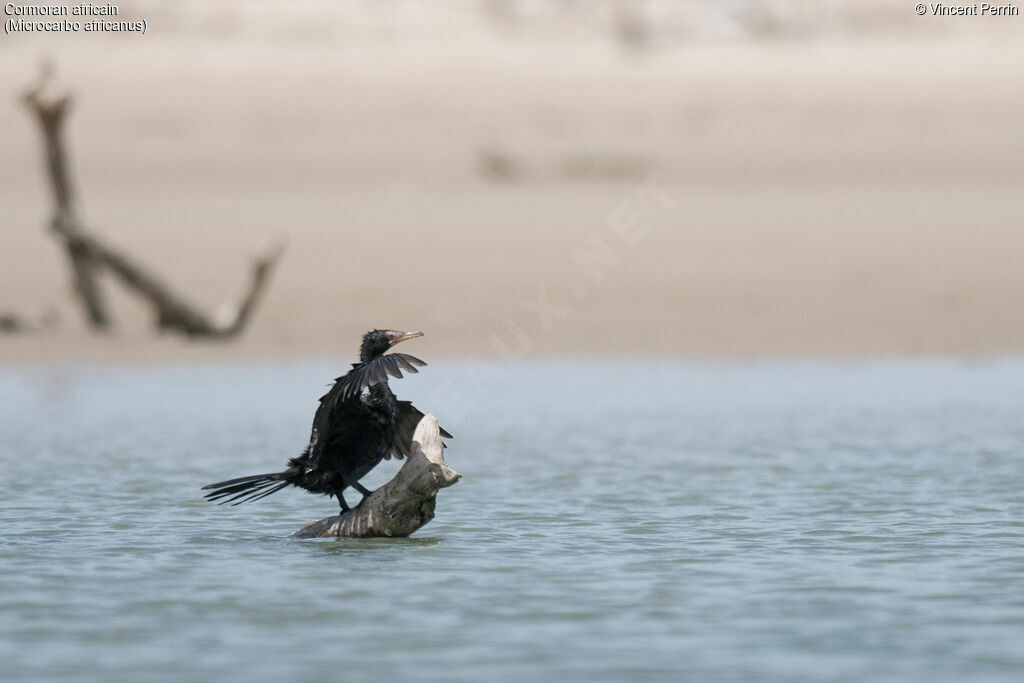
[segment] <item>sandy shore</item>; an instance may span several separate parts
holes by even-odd
[[[154,26],[145,37],[2,37],[0,67],[0,311],[56,306],[64,318],[60,329],[36,335],[0,335],[0,362],[272,359],[352,355],[358,333],[375,326],[424,329],[424,355],[513,357],[567,354],[659,354],[737,357],[1019,353],[1024,350],[1024,229],[1024,91],[1019,87],[1024,48],[1020,29],[989,36],[904,33],[853,38],[700,41],[633,55],[606,41],[502,37],[483,31],[460,40],[361,39],[357,42],[196,36]],[[121,329],[109,340],[87,333],[70,299],[63,259],[44,227],[50,210],[37,131],[15,97],[33,75],[40,55],[49,54],[77,97],[68,137],[83,215],[96,230],[150,264],[194,299],[213,309],[241,287],[246,259],[267,239],[285,235],[289,249],[246,338],[228,346],[152,338],[146,309],[108,282]]]

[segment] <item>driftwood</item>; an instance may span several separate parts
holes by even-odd
[[[40,82],[25,93],[25,101],[42,128],[49,177],[55,206],[50,228],[63,242],[72,268],[75,292],[85,311],[87,320],[94,329],[103,330],[111,326],[112,320],[97,281],[100,270],[109,270],[127,287],[145,299],[154,309],[156,325],[159,329],[177,331],[187,336],[225,339],[238,335],[246,326],[275,265],[283,252],[283,244],[273,245],[253,259],[248,287],[236,303],[224,306],[216,316],[211,316],[179,295],[151,271],[129,255],[109,245],[84,229],[76,211],[63,139],[63,125],[70,106],[70,97],[52,90],[49,69],[44,69]]]
[[[400,537],[409,535],[433,519],[438,491],[457,482],[462,477],[445,463],[437,418],[431,413],[422,418],[415,431],[412,452],[403,466],[391,481],[376,490],[355,508],[341,515],[311,522],[292,534],[292,538],[322,538],[345,537],[358,538],[381,537]]]

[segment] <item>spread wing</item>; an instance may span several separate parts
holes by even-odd
[[[409,401],[398,400],[398,424],[396,440],[391,451],[385,458],[389,460],[392,455],[398,459],[402,459],[411,453],[413,438],[416,427],[425,415]],[[450,439],[454,437],[444,429],[440,427],[440,436]]]
[[[328,431],[335,409],[341,404],[354,397],[358,397],[363,389],[379,383],[387,383],[389,375],[399,379],[403,377],[402,371],[418,373],[417,367],[427,366],[426,362],[407,354],[393,353],[384,355],[365,363],[356,363],[348,373],[336,379],[330,390],[320,398],[320,404],[315,413],[308,451],[313,459],[317,459],[323,446],[321,436]]]
[[[396,378],[403,378],[402,370],[412,373],[418,373],[417,367],[422,367],[428,365],[423,361],[408,354],[396,353],[379,356],[370,362],[353,364],[353,368],[345,375],[336,379],[334,386],[320,401],[323,406],[326,402],[331,407],[359,395],[363,389],[381,383],[387,383],[389,375]]]

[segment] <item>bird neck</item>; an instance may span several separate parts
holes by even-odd
[[[372,385],[368,388],[366,396],[366,403],[371,406],[383,408],[393,408],[396,404],[396,398],[386,382]]]

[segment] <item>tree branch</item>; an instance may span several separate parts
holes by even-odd
[[[55,94],[50,85],[50,69],[44,68],[40,81],[25,94],[25,101],[40,123],[43,133],[55,210],[51,225],[54,232],[62,238],[71,262],[75,280],[75,290],[85,309],[90,324],[96,329],[107,329],[111,321],[95,279],[100,268],[105,267],[118,277],[123,284],[145,298],[154,308],[157,327],[162,330],[175,330],[187,336],[226,339],[238,335],[248,323],[273,269],[283,252],[283,243],[276,244],[257,256],[252,265],[249,286],[237,302],[223,308],[215,318],[185,300],[156,275],[128,255],[85,231],[74,210],[73,196],[63,143],[63,127],[70,100],[68,96]]]
[[[26,92],[24,98],[26,104],[35,115],[42,129],[47,160],[47,167],[55,210],[50,225],[58,233],[65,237],[64,243],[73,275],[73,289],[85,310],[87,320],[93,328],[100,330],[108,329],[112,323],[105,300],[96,280],[98,268],[89,256],[75,246],[72,240],[66,239],[67,235],[76,231],[78,226],[63,140],[63,124],[70,107],[70,96],[56,94],[48,87],[49,69],[44,67],[39,83]]]
[[[391,481],[377,489],[358,506],[344,514],[308,523],[290,536],[294,538],[367,537],[400,537],[409,535],[433,519],[438,491],[457,482],[462,477],[445,463],[437,418],[431,413],[422,418],[415,431],[412,451],[407,461]]]
[[[105,266],[128,287],[145,298],[155,308],[157,328],[176,330],[187,336],[229,339],[243,330],[274,266],[283,252],[282,244],[275,245],[256,257],[252,265],[252,274],[247,291],[238,303],[225,309],[215,320],[183,299],[156,275],[136,262],[126,254],[79,230],[74,230],[64,234],[66,240],[96,263]]]

